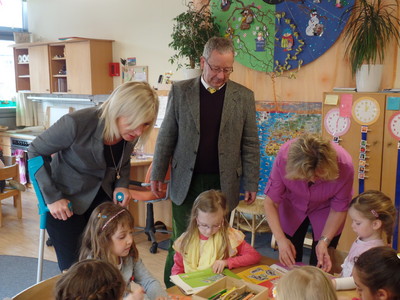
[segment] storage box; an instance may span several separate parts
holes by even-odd
[[[240,279],[236,279],[228,276],[226,276],[207,287],[196,293],[192,295],[192,300],[206,300],[220,291],[224,289],[230,290],[234,287],[239,288],[245,286],[245,292],[252,292],[256,295],[250,299],[253,300],[264,300],[268,299],[268,288],[258,285],[247,282]]]

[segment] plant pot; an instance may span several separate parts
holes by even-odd
[[[183,72],[184,79],[189,79],[197,77],[201,75],[202,71],[201,69],[184,69]]]
[[[380,65],[370,65],[364,64],[356,73],[356,82],[357,92],[378,92],[380,89],[381,82],[383,71],[383,65],[379,64]]]

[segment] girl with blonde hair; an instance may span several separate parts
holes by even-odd
[[[222,192],[215,190],[208,190],[200,194],[195,201],[192,208],[188,228],[175,242],[173,246],[175,251],[174,260],[174,265],[172,269],[172,275],[191,272],[205,269],[211,267],[215,273],[221,273],[226,266],[230,269],[255,264],[259,262],[261,255],[250,245],[244,239],[244,234],[240,231],[230,227],[226,217],[228,212],[226,198]]]

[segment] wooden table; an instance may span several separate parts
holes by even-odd
[[[351,299],[354,297],[358,297],[358,295],[355,289],[353,290],[341,291],[337,291],[337,294],[339,298],[339,300],[343,299]],[[259,265],[271,265],[275,263],[276,263],[280,262],[276,260],[265,256],[262,256]],[[190,299],[190,296],[185,296],[177,286],[175,286],[168,288],[167,291],[170,294],[180,296],[189,297]],[[235,273],[239,273],[253,266],[245,266],[247,267],[242,267],[231,270]]]

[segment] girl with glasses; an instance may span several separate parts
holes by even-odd
[[[174,260],[174,265],[172,269],[172,275],[206,269],[211,267],[214,273],[221,273],[226,266],[230,269],[256,264],[260,261],[261,255],[250,245],[244,239],[244,234],[240,231],[230,227],[227,218],[228,211],[225,197],[222,192],[215,190],[208,190],[200,194],[195,201],[192,208],[188,228],[174,243],[173,247],[175,251]]]

